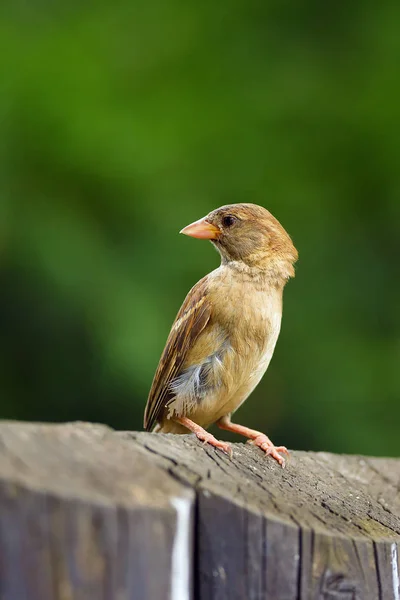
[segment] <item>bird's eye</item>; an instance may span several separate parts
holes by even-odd
[[[228,215],[222,218],[222,225],[227,228],[231,227],[237,220],[234,216]]]

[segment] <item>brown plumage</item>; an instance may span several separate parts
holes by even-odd
[[[215,423],[221,428],[245,435],[284,466],[284,460],[280,453],[288,451],[283,447],[276,448],[265,434],[230,422],[230,416],[246,399],[258,383],[269,365],[280,330],[283,289],[288,279],[294,276],[294,265],[298,255],[290,237],[276,219],[265,208],[252,204],[236,204],[218,208],[205,217],[183,229],[182,233],[193,237],[211,240],[221,255],[221,265],[197,283],[188,294],[175,320],[155,374],[145,410],[144,425],[147,430],[178,433],[194,432],[198,438],[231,454],[230,444],[216,439],[204,429]]]

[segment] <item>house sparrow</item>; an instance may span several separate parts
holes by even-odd
[[[168,433],[195,433],[199,439],[232,455],[230,444],[217,439],[205,429],[215,423],[222,429],[243,435],[284,466],[286,462],[281,453],[289,453],[284,446],[276,447],[264,433],[231,422],[231,416],[247,398],[262,378],[271,360],[281,325],[283,288],[290,277],[294,277],[294,265],[299,255],[288,234],[273,215],[261,206],[250,204],[233,204],[218,208],[203,218],[185,227],[180,233],[196,238],[210,240],[221,255],[221,265],[198,282],[188,294],[173,324],[152,383],[144,415],[144,429]]]

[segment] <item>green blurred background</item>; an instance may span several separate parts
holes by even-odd
[[[299,448],[400,456],[400,279],[400,168],[400,3],[352,2],[223,1],[219,3],[173,0],[132,3],[127,0],[91,3],[3,0],[0,10],[0,354],[0,417],[52,421],[81,419],[107,423],[121,429],[139,429],[152,377],[173,319],[190,286],[220,262],[211,245],[177,235],[183,226],[222,204],[246,201],[265,205],[291,234],[300,253],[297,276],[285,289],[283,329],[273,361],[261,385],[236,415],[237,421],[266,431],[277,443]]]

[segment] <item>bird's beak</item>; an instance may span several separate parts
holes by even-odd
[[[218,238],[222,233],[220,229],[216,226],[209,222],[205,217],[199,220],[190,224],[181,230],[180,233],[195,238],[201,239],[214,240]]]

